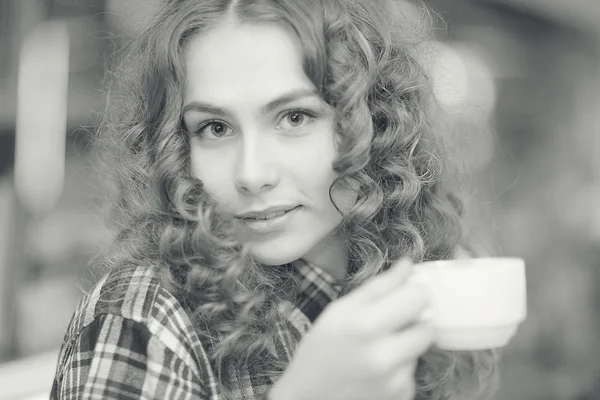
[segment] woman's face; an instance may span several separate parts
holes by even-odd
[[[244,25],[227,22],[192,39],[186,47],[185,58],[187,73],[183,115],[186,128],[191,136],[191,166],[193,174],[204,183],[204,189],[240,222],[240,238],[249,245],[251,253],[258,262],[269,265],[281,265],[303,257],[316,262],[327,260],[329,253],[343,254],[343,243],[332,234],[342,219],[330,200],[329,189],[336,176],[331,166],[337,154],[333,110],[321,99],[312,82],[304,73],[302,66],[302,52],[297,38],[283,27],[269,24]],[[333,198],[343,211],[354,198],[350,192],[335,188]]]

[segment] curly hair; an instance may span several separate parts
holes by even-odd
[[[190,171],[189,136],[185,134],[181,114],[185,67],[182,55],[188,40],[228,17],[241,22],[273,22],[292,28],[303,48],[303,69],[323,98],[335,110],[339,152],[333,167],[338,176],[335,184],[352,186],[359,194],[350,212],[344,215],[339,228],[347,239],[350,256],[349,275],[343,286],[343,296],[405,255],[416,262],[449,258],[465,243],[462,224],[463,205],[455,182],[458,175],[457,156],[451,153],[446,129],[423,66],[418,61],[418,44],[430,37],[430,14],[425,10],[418,18],[403,11],[402,2],[390,0],[167,0],[143,33],[125,46],[108,78],[108,101],[96,138],[96,152],[101,158],[104,183],[110,184],[108,200],[116,235],[110,247],[98,258],[99,265],[113,270],[128,264],[159,265],[163,282],[189,311],[199,336],[208,342],[208,351],[227,399],[229,377],[239,365],[255,365],[254,370],[274,376],[282,373],[288,361],[277,358],[276,326],[286,317],[278,305],[298,294],[292,280],[286,278],[284,269],[266,268],[252,260],[243,244],[233,239],[230,225]],[[417,370],[417,399],[484,398],[494,390],[497,377],[497,354],[493,351],[449,352],[434,348],[420,358]]]

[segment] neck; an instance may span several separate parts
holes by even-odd
[[[321,241],[312,249],[307,254],[302,257],[304,260],[321,268],[328,273],[334,278],[338,280],[342,280],[347,276],[348,270],[348,250],[346,245],[340,238],[336,237],[332,234]]]

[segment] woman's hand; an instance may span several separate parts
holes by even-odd
[[[281,378],[271,390],[269,400],[409,400],[415,396],[415,369],[418,358],[429,348],[433,339],[433,330],[431,324],[418,320],[428,303],[428,295],[424,287],[415,283],[406,283],[412,268],[411,261],[402,260],[387,271],[372,278],[346,296],[330,304],[318,318],[308,335],[300,342],[293,359]]]

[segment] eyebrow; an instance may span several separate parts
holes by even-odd
[[[298,89],[282,95],[262,106],[259,111],[260,115],[264,115],[284,105],[293,101],[308,97],[319,96],[318,92],[314,89]],[[227,109],[210,104],[196,101],[192,101],[183,107],[182,114],[192,111],[204,112],[221,116],[232,115]]]

